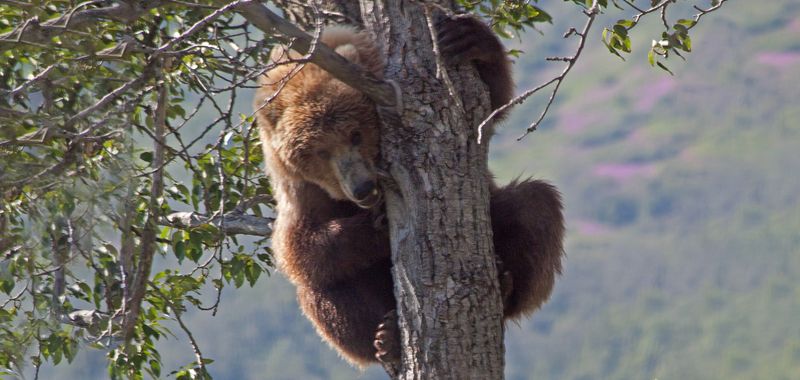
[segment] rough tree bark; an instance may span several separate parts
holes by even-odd
[[[454,87],[451,94],[444,82],[433,52],[432,40],[425,16],[425,2],[360,0],[360,15],[353,14],[355,1],[323,0],[320,9],[344,15],[349,20],[363,20],[363,25],[380,42],[387,61],[386,78],[397,82],[402,91],[403,110],[398,119],[383,111],[382,150],[387,171],[392,178],[383,185],[391,235],[394,266],[393,271],[401,337],[403,364],[395,379],[502,379],[504,367],[502,308],[494,258],[489,211],[489,182],[487,164],[488,140],[479,144],[477,126],[488,113],[488,93],[473,68],[466,66],[448,69],[446,73]],[[315,23],[308,7],[286,4],[288,17],[307,30],[313,30]],[[439,2],[442,7],[451,8],[451,2]]]
[[[504,364],[502,310],[494,258],[489,211],[489,182],[487,166],[487,140],[479,144],[477,126],[488,111],[487,92],[469,65],[445,71],[455,88],[449,91],[437,66],[423,3],[414,1],[375,1],[361,0],[362,16],[366,28],[382,42],[387,61],[386,77],[399,83],[403,93],[403,110],[399,120],[386,121],[382,133],[383,158],[395,183],[384,187],[392,242],[395,286],[402,339],[403,363],[398,379],[502,379]],[[451,8],[452,4],[445,2],[442,6]]]

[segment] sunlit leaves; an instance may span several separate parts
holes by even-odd
[[[467,0],[458,0],[459,4],[463,6],[465,10],[481,14],[489,19],[493,30],[499,35],[504,38],[518,37],[526,28],[531,28],[540,23],[552,23],[552,17],[541,8],[525,0],[493,0],[478,2]]]
[[[720,1],[714,1],[710,10],[704,10],[695,6],[693,10],[700,12],[695,15],[694,19],[679,19],[670,25],[668,20],[667,9],[674,5],[674,1],[651,0],[649,9],[636,8],[637,12],[632,19],[617,21],[613,26],[604,28],[602,34],[602,40],[604,44],[612,54],[624,59],[622,53],[631,53],[631,40],[628,33],[637,26],[643,18],[651,14],[660,14],[661,22],[665,28],[659,39],[653,40],[647,54],[647,58],[650,65],[666,71],[672,75],[672,71],[662,62],[672,55],[676,55],[682,58],[681,52],[692,52],[692,42],[689,32],[698,22],[699,17],[716,9],[713,8],[720,5]],[[624,10],[629,10],[619,4],[614,2],[617,7]],[[629,8],[634,8],[629,4]]]
[[[263,272],[265,271],[261,264],[252,257],[254,256],[243,254],[235,254],[231,259],[226,261],[223,265],[223,277],[228,283],[232,282],[237,288],[243,286],[245,279],[251,287],[253,286]]]
[[[620,20],[611,28],[604,28],[602,34],[602,41],[609,51],[619,57],[624,59],[620,53],[620,52],[627,53],[631,53],[631,40],[627,32],[636,25],[634,21],[630,20]]]
[[[648,53],[648,61],[651,66],[656,66],[672,74],[672,71],[660,61],[657,59],[660,57],[667,59],[671,53],[680,56],[680,51],[687,52],[692,52],[692,43],[689,34],[689,29],[696,25],[696,20],[679,19],[673,26],[673,32],[667,31],[663,32],[660,40],[654,40],[651,45],[651,49]]]

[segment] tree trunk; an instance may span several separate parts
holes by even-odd
[[[489,182],[487,164],[487,143],[478,143],[476,126],[488,110],[487,92],[472,67],[464,66],[447,71],[458,99],[453,97],[439,76],[422,2],[361,0],[362,16],[366,27],[384,44],[383,51],[387,58],[386,78],[397,82],[402,90],[403,109],[399,120],[385,120],[382,132],[382,155],[394,183],[384,187],[392,244],[395,293],[397,298],[403,363],[398,379],[502,379],[504,363],[502,308],[496,270],[489,213]]]
[[[376,36],[387,59],[386,78],[398,83],[402,91],[403,109],[399,119],[386,117],[382,132],[382,154],[392,180],[383,185],[391,234],[394,266],[393,271],[401,337],[403,365],[396,379],[502,379],[504,366],[502,310],[494,256],[489,213],[489,184],[487,160],[488,141],[478,144],[476,127],[488,112],[488,93],[473,68],[466,66],[447,70],[459,100],[454,99],[438,75],[431,39],[422,2],[360,0],[361,14],[354,14],[355,0],[324,0],[319,9],[340,14],[349,20],[363,21],[364,27]],[[288,1],[283,7],[288,17],[310,32],[315,26],[313,15],[308,8]]]

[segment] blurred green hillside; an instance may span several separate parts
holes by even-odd
[[[494,144],[492,166],[502,179],[524,174],[551,178],[564,192],[568,217],[568,258],[566,270],[550,303],[526,323],[507,332],[508,379],[800,379],[800,201],[800,8],[800,3],[789,1],[765,2],[735,2],[700,26],[693,38],[695,51],[685,63],[674,59],[668,62],[676,77],[646,66],[644,52],[651,41],[640,33],[634,43],[640,45],[624,64],[597,45],[576,69],[546,126],[517,144],[515,139],[539,111],[535,103],[518,109]],[[528,87],[540,74],[526,78],[526,61],[517,66]]]
[[[731,2],[693,29],[694,50],[685,63],[674,58],[667,63],[676,76],[648,67],[645,55],[652,34],[638,29],[634,35],[634,53],[624,63],[604,50],[596,28],[585,56],[566,82],[546,123],[519,143],[516,139],[541,110],[542,98],[517,108],[492,142],[492,167],[501,184],[519,175],[551,179],[563,192],[567,208],[568,236],[566,269],[550,302],[532,318],[507,328],[507,379],[800,379],[800,72],[800,2],[786,0],[766,2]],[[386,379],[378,367],[362,372],[352,369],[321,341],[297,309],[292,288],[278,273],[251,288],[225,292],[219,315],[198,314],[187,318],[205,355],[216,360],[210,368],[216,379]],[[561,67],[542,59],[566,48],[560,34],[582,19],[565,19],[554,12],[558,24],[524,38],[526,55],[515,65],[521,91],[542,81]],[[47,369],[46,378],[105,378],[101,353],[84,351],[73,366]],[[166,364],[193,360],[187,344],[176,337],[163,352]],[[600,25],[621,18],[615,13]]]

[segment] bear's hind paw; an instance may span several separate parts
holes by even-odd
[[[400,343],[396,309],[386,314],[376,330],[375,337],[373,344],[376,349],[375,358],[385,365],[390,364],[395,364],[400,362]]]

